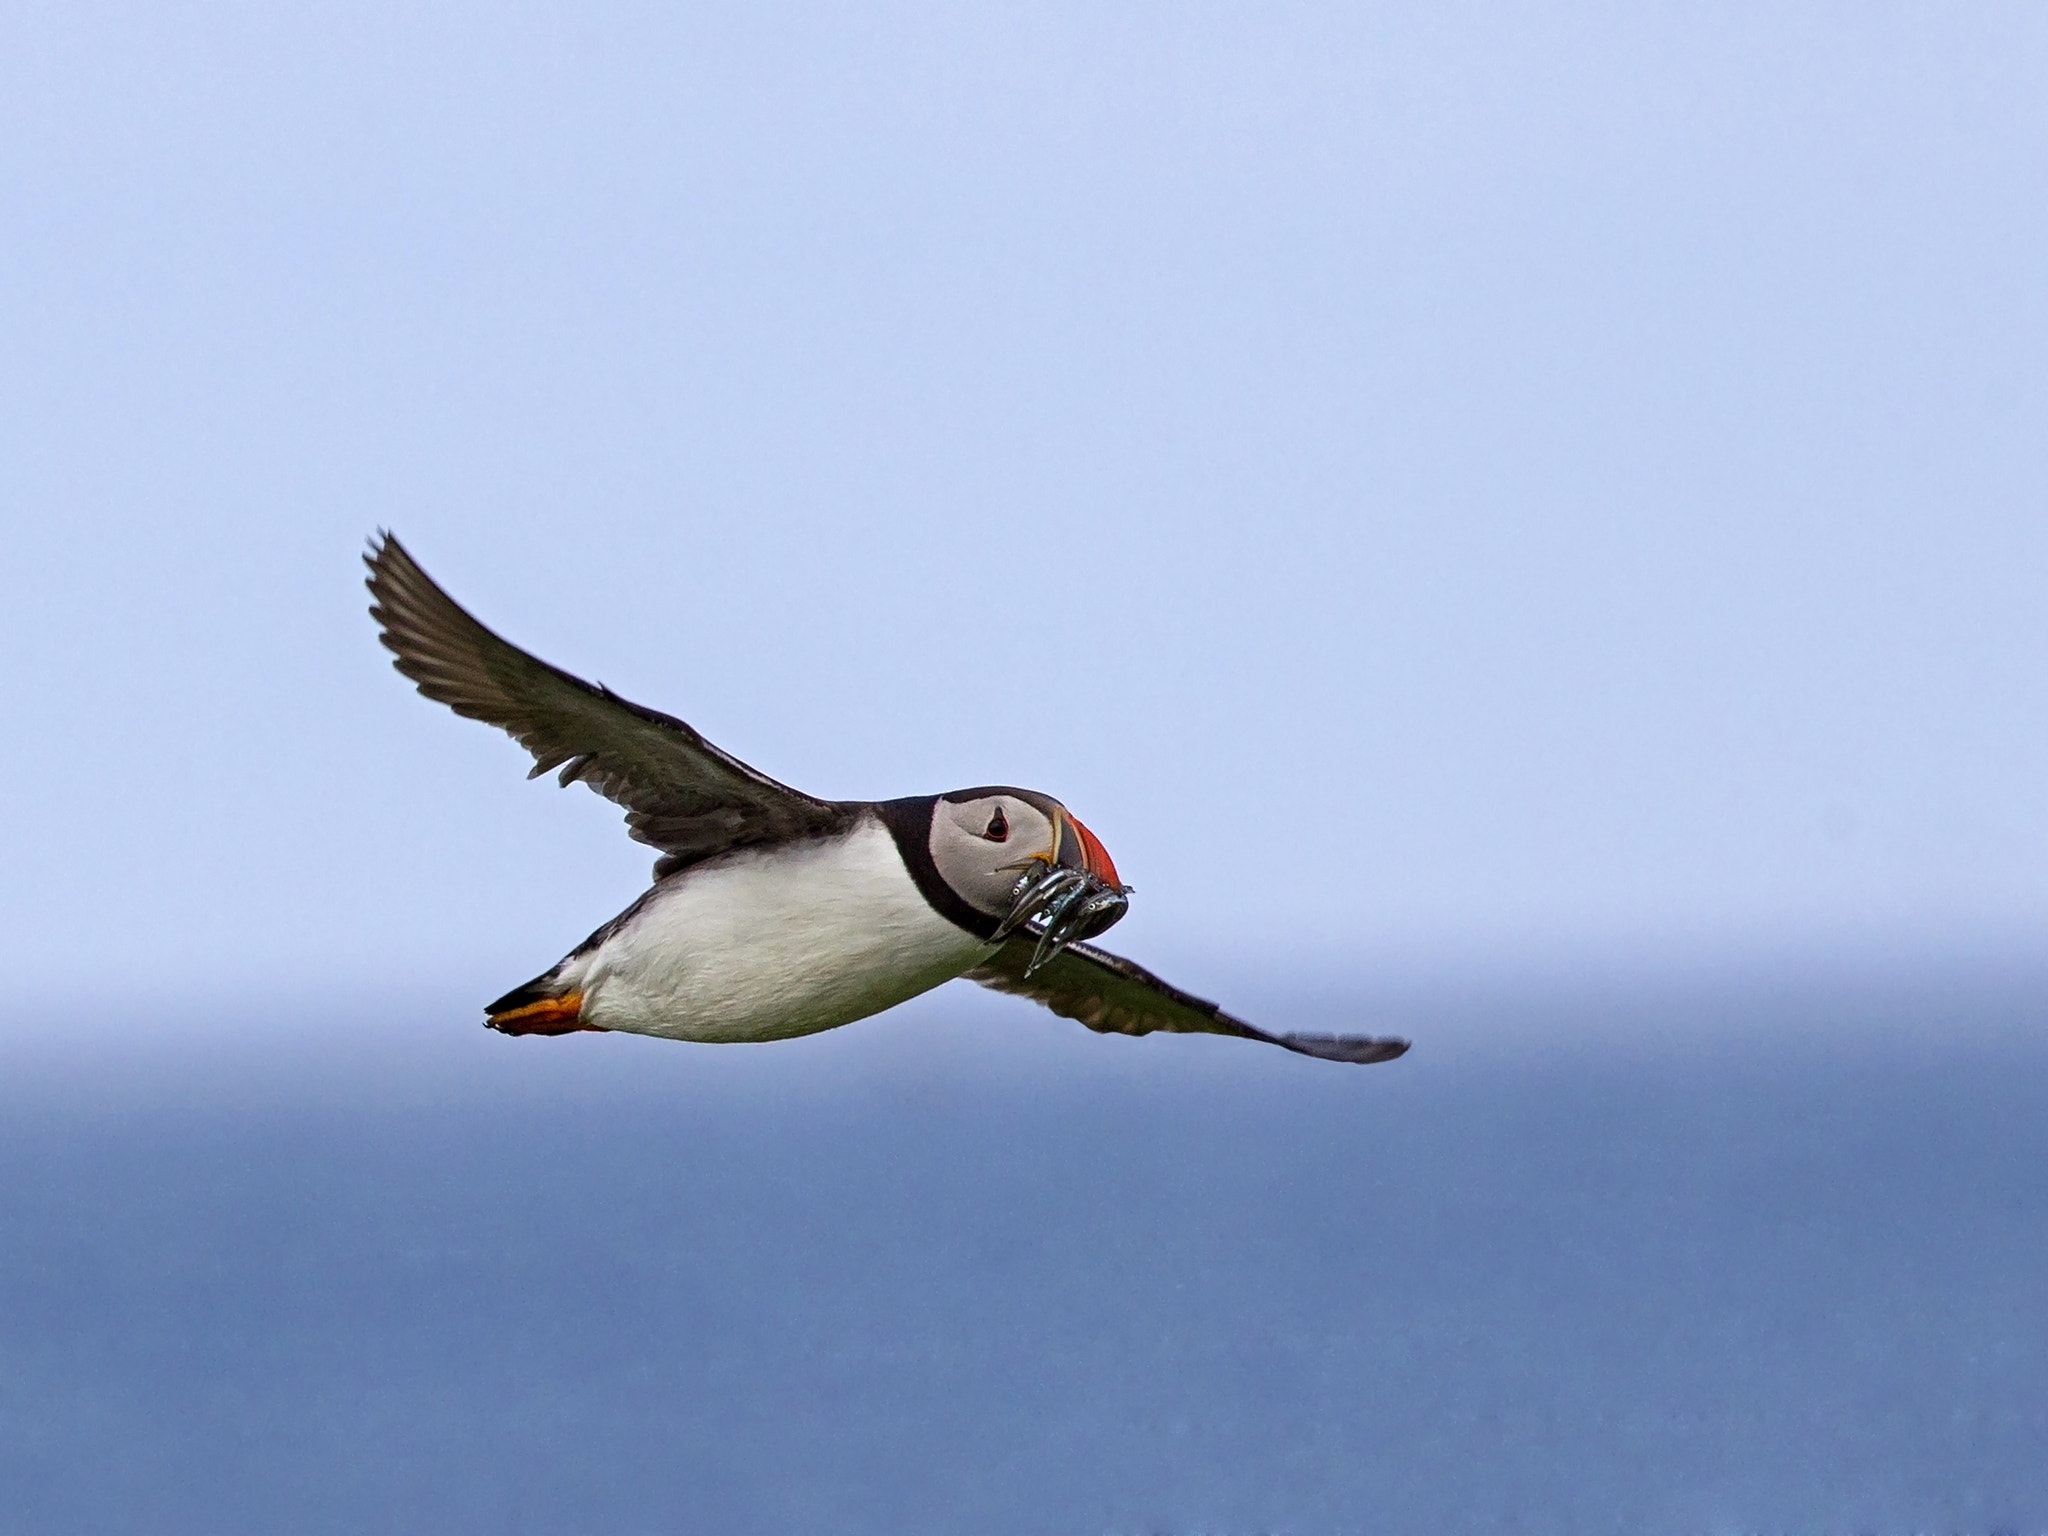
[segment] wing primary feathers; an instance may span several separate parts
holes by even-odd
[[[1407,1052],[1411,1045],[1407,1040],[1395,1037],[1371,1037],[1316,1034],[1266,1035],[1262,1037],[1291,1051],[1320,1059],[1358,1064],[1373,1064],[1395,1059]]]
[[[461,714],[502,728],[534,756],[531,778],[559,767],[563,787],[578,780],[625,808],[630,835],[664,852],[663,866],[671,871],[739,847],[836,834],[852,826],[859,807],[804,795],[721,751],[684,722],[584,681],[521,650],[485,627],[438,587],[392,534],[380,530],[365,555],[372,614],[398,671],[414,682],[421,694]]]
[[[1141,1035],[1157,1031],[1214,1033],[1270,1043],[1296,1053],[1332,1061],[1366,1065],[1393,1059],[1407,1052],[1410,1043],[1400,1038],[1311,1034],[1272,1034],[1231,1016],[1214,1003],[1179,990],[1133,962],[1083,943],[1070,943],[1060,954],[1032,969],[1034,936],[1019,933],[1008,940],[988,962],[966,973],[968,978],[996,990],[1031,999],[1061,1016],[1074,1019],[1096,1032]]]

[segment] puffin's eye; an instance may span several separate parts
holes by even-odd
[[[1006,841],[1009,834],[1009,827],[1002,808],[998,806],[994,811],[983,834],[987,840],[999,843]]]

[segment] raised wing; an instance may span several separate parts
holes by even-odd
[[[1037,943],[1035,936],[1019,934],[1009,939],[988,962],[966,973],[967,978],[999,991],[1025,997],[1099,1032],[1141,1035],[1157,1031],[1215,1033],[1271,1043],[1319,1059],[1366,1064],[1394,1059],[1409,1050],[1404,1039],[1314,1034],[1273,1035],[1223,1012],[1216,1004],[1180,991],[1134,963],[1084,943],[1071,943],[1027,978],[1025,972]]]
[[[681,720],[630,702],[535,658],[507,642],[475,620],[435,584],[388,532],[375,539],[364,558],[382,643],[395,654],[394,666],[428,698],[506,730],[534,755],[530,778],[559,767],[562,786],[578,780],[625,808],[631,836],[664,852],[657,874],[739,847],[838,831],[851,823],[855,809],[796,792],[721,751]]]

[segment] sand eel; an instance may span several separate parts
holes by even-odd
[[[631,836],[661,851],[650,889],[547,972],[488,1005],[488,1026],[512,1035],[617,1030],[702,1042],[766,1041],[829,1029],[881,1011],[958,976],[1024,997],[1102,1033],[1205,1032],[1262,1041],[1322,1059],[1371,1064],[1403,1054],[1403,1039],[1266,1033],[1086,942],[1125,913],[1128,893],[1102,843],[1056,799],[1000,785],[878,802],[824,801],[783,785],[718,749],[684,722],[587,683],[512,646],[475,620],[432,581],[393,536],[383,534],[365,556],[374,617],[397,668],[428,698],[507,731],[565,786],[579,780],[623,807]]]

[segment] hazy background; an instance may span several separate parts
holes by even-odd
[[[541,655],[679,714],[766,771],[825,795],[878,796],[1005,780],[1055,791],[1098,830],[1141,895],[1120,938],[1160,960],[1267,955],[1339,964],[1778,949],[2038,945],[2048,906],[2048,503],[2048,22],[2034,6],[1016,8],[95,6],[9,6],[0,63],[0,459],[6,482],[4,923],[32,1000],[473,974],[480,999],[535,971],[637,890],[648,862],[596,799],[523,785],[517,749],[410,696],[371,639],[354,556],[371,528],[393,526],[463,601]]]
[[[0,1527],[30,1529],[1111,1531],[1970,1529],[2048,1525],[2048,1236],[2040,1107],[2048,1082],[2048,15],[2036,6],[389,6],[0,5],[0,932]],[[485,622],[814,793],[874,798],[1000,780],[1055,792],[1100,834],[1139,893],[1115,946],[1277,1025],[1400,1028],[1419,1042],[1403,1063],[1361,1074],[1218,1041],[1112,1041],[961,987],[830,1038],[735,1054],[632,1041],[504,1042],[475,1028],[480,1003],[544,967],[641,888],[650,859],[595,796],[524,783],[516,747],[413,696],[372,639],[356,552],[387,525]]]

